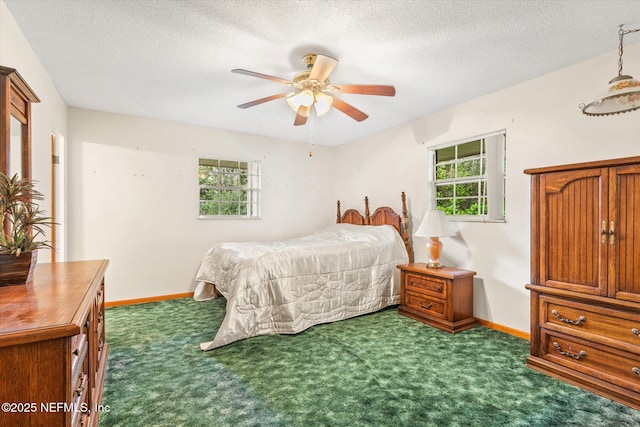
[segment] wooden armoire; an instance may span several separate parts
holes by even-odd
[[[525,287],[531,291],[531,353],[527,359],[527,366],[629,406],[640,409],[640,156],[618,159],[524,170],[531,176],[532,191],[531,208],[531,282]]]

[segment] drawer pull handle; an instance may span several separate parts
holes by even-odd
[[[636,367],[633,367],[632,370],[632,372],[639,376],[640,376],[640,369]]]
[[[630,331],[637,336],[640,336],[640,330],[636,328],[634,328]]]
[[[434,303],[429,303],[428,305],[424,305],[421,301],[420,303],[420,307],[424,309],[429,310],[432,308],[433,304]]]
[[[577,354],[572,353],[563,351],[560,346],[557,342],[553,342],[553,345],[558,351],[561,355],[568,356],[578,360],[582,358],[587,356],[587,353],[583,350],[579,350],[581,351]]]
[[[77,389],[75,390],[74,395],[79,396],[81,396],[84,391],[84,390],[86,387],[86,379],[89,378],[85,375],[83,375],[80,381],[80,383]]]
[[[571,324],[576,325],[580,325],[581,323],[586,321],[586,317],[584,316],[579,316],[577,320],[573,320],[565,318],[564,317],[560,315],[558,311],[554,309],[553,311],[552,309],[552,314],[562,322]]]

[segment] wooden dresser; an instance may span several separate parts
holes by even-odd
[[[475,272],[448,267],[436,268],[428,268],[423,262],[397,266],[401,271],[401,302],[397,312],[401,314],[451,333],[455,333],[470,328],[476,324],[476,320],[473,316],[473,277]]]
[[[529,367],[640,410],[640,157],[628,158],[525,170],[532,178],[531,283],[525,287],[531,291],[531,347],[527,362]]]
[[[105,375],[108,349],[105,338],[104,317],[104,277],[108,260],[37,264],[32,284],[0,287],[0,405],[0,426],[97,426],[100,411],[106,410],[100,406]]]

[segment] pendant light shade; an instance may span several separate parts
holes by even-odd
[[[600,98],[586,105],[580,106],[584,114],[591,116],[602,116],[622,113],[635,110],[640,108],[640,81],[636,80],[631,76],[625,75],[621,75],[609,81],[610,87],[608,92]]]
[[[607,92],[597,99],[587,104],[580,104],[580,108],[585,115],[592,116],[604,116],[622,113],[640,109],[640,81],[635,80],[631,75],[622,75],[623,36],[629,33],[640,31],[640,29],[628,30],[624,30],[620,25],[619,32],[619,49],[618,76],[609,81],[610,86]]]

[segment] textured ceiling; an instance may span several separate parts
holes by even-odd
[[[84,0],[3,0],[69,106],[162,119],[292,140],[308,141],[311,133],[316,144],[339,145],[401,124],[461,102],[617,49],[619,24],[640,25],[640,0],[542,0],[446,1],[424,0],[339,0],[315,1],[255,0]],[[229,72],[236,67],[289,79],[305,68],[301,57],[307,53],[323,53],[340,60],[330,77],[333,84],[391,84],[397,88],[395,98],[346,94],[340,97],[370,116],[360,123],[334,109],[303,127],[293,127],[294,114],[283,98],[242,111],[236,105],[287,90],[285,85]],[[611,76],[603,76],[604,85],[618,70],[613,63]],[[637,33],[628,36],[629,43],[637,43]]]

